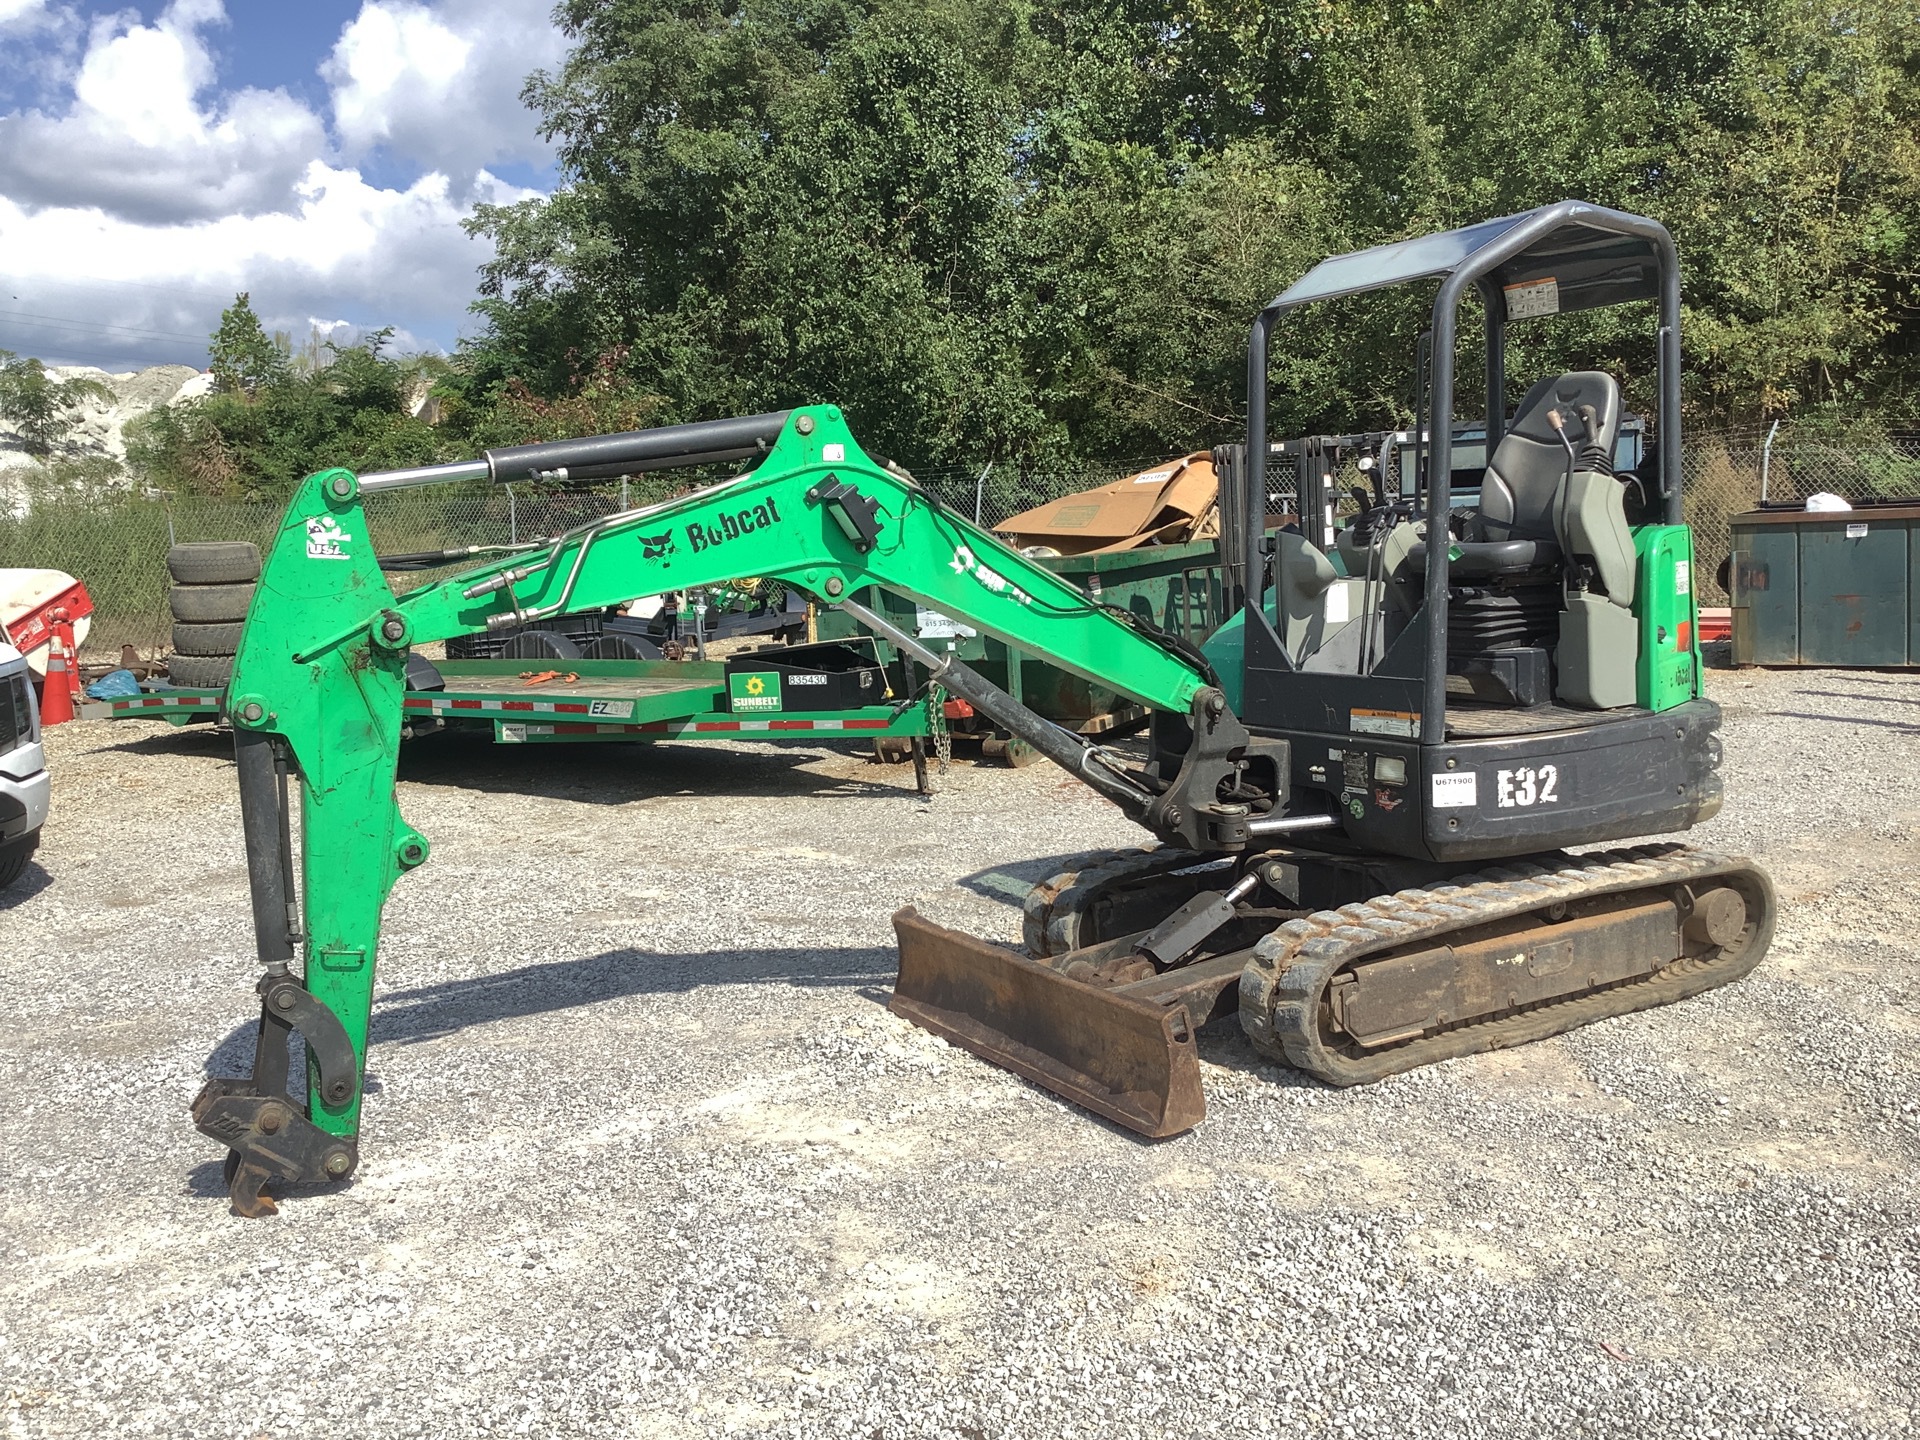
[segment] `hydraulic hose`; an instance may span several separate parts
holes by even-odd
[[[845,612],[925,667],[933,679],[1112,801],[1132,818],[1139,818],[1155,796],[1112,766],[1093,746],[1042,717],[949,654],[940,654],[874,611],[850,599],[839,602]]]

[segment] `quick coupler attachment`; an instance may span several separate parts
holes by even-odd
[[[283,968],[275,967],[260,982],[261,1009],[252,1076],[210,1078],[190,1107],[196,1129],[229,1148],[224,1172],[232,1214],[248,1219],[275,1214],[278,1206],[266,1188],[271,1184],[316,1184],[345,1179],[358,1164],[355,1138],[327,1133],[306,1117],[305,1107],[288,1093],[292,1034],[298,1029],[318,1075],[318,1090],[328,1103],[339,1106],[352,1098],[358,1072],[357,1057],[340,1021]]]

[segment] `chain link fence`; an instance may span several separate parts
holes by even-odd
[[[1908,432],[1849,442],[1797,436],[1778,431],[1768,435],[1719,436],[1688,442],[1684,458],[1687,518],[1694,530],[1702,603],[1724,605],[1728,600],[1714,572],[1731,549],[1729,519],[1762,504],[1800,508],[1816,494],[1830,494],[1854,506],[1905,500],[1920,502],[1920,434]]]
[[[177,541],[250,540],[266,548],[279,524],[281,507],[94,488],[29,492],[0,514],[0,567],[55,568],[84,580],[97,606],[83,658],[110,660],[128,643],[149,658],[170,646],[166,549]],[[1878,439],[1852,444],[1774,434],[1690,437],[1685,456],[1689,522],[1695,527],[1702,603],[1725,604],[1713,574],[1729,547],[1729,518],[1761,503],[1802,504],[1815,493],[1829,492],[1855,504],[1920,496],[1920,437]],[[593,488],[544,491],[526,487],[436,486],[369,496],[367,511],[377,550],[384,555],[538,539],[690,487],[684,474]],[[948,508],[991,527],[1049,500],[1161,463],[1167,456],[1093,465],[943,467],[915,477]],[[1278,455],[1269,469],[1269,508],[1290,509],[1295,464]],[[394,573],[389,579],[400,592],[433,578],[432,571]]]

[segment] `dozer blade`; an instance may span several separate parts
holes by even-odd
[[[891,1008],[895,1013],[969,1051],[1143,1135],[1158,1139],[1198,1126],[1206,1114],[1192,1024],[1184,1004],[1162,1005],[1074,980],[1045,964],[927,921],[909,906],[893,916],[901,960]]]

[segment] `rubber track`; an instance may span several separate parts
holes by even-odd
[[[1241,977],[1240,1011],[1243,1028],[1258,1051],[1337,1087],[1365,1083],[1444,1059],[1527,1043],[1600,1020],[1682,1000],[1741,978],[1756,965],[1771,941],[1776,909],[1771,882],[1752,862],[1661,844],[1514,864],[1288,921],[1258,943]],[[1518,916],[1565,901],[1704,882],[1730,883],[1747,901],[1749,918],[1740,940],[1707,957],[1676,959],[1646,978],[1537,1005],[1491,1019],[1466,1023],[1351,1058],[1328,1046],[1321,1029],[1325,989],[1342,969],[1370,955],[1418,942],[1443,941],[1448,933]]]
[[[1161,874],[1221,858],[1162,846],[1101,856],[1078,870],[1061,872],[1032,888],[1023,903],[1023,937],[1028,953],[1038,960],[1061,954],[1087,944],[1080,927],[1101,895]]]

